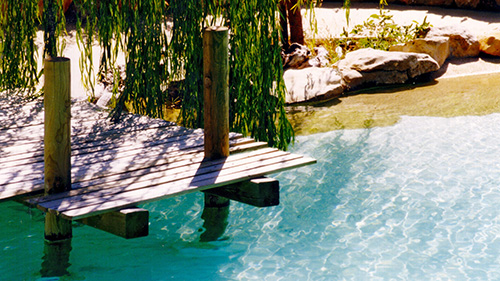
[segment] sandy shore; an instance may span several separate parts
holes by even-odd
[[[500,86],[500,58],[482,56],[477,58],[469,58],[448,60],[439,71],[433,74],[434,81],[428,83],[397,85],[360,90],[336,99],[320,103],[299,105],[289,108],[289,117],[297,135],[310,134],[339,129],[351,129],[393,125],[398,122],[403,115],[448,117],[470,115],[481,115],[500,112],[500,96],[498,90]],[[500,28],[500,13],[495,13],[430,7],[412,7],[391,4],[388,8],[396,23],[407,26],[414,20],[421,23],[425,17],[434,26],[460,25],[468,29],[477,36],[492,29]],[[317,37],[338,36],[346,24],[345,15],[340,3],[326,3],[323,7],[316,10],[319,31]],[[351,27],[364,21],[371,15],[379,12],[376,4],[354,3],[351,12]],[[304,11],[304,20],[308,19],[308,11]],[[312,36],[309,28],[305,34]]]

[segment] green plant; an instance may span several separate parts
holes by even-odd
[[[401,43],[406,43],[416,38],[425,36],[425,35],[431,25],[424,19],[422,25],[415,21],[411,25],[402,26],[395,23],[392,16],[386,10],[380,9],[379,14],[373,14],[361,24],[357,25],[348,33],[345,29],[341,36],[343,37],[339,43],[348,51],[354,49],[367,48],[371,48],[384,50],[388,50],[390,46]]]

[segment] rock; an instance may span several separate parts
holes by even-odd
[[[491,33],[492,34],[480,36],[479,40],[480,48],[481,51],[487,54],[495,56],[500,56],[500,30],[497,30]]]
[[[312,58],[308,61],[309,66],[314,67],[324,67],[328,66],[329,62],[329,55],[327,49],[322,46],[318,47],[315,47],[314,50],[316,54],[316,56]]]
[[[308,67],[326,67],[329,63],[329,58],[328,51],[322,46],[313,48],[317,56],[311,57],[312,53],[307,47],[297,43],[293,43],[283,54],[283,61],[284,69],[288,69],[291,68],[296,69],[300,69]]]
[[[427,33],[426,38],[439,37],[444,36],[449,38],[450,52],[450,56],[459,58],[466,57],[475,57],[479,55],[479,43],[475,35],[474,35],[464,28],[459,26],[446,26],[444,27],[431,27],[430,31]]]
[[[412,41],[405,44],[401,44],[395,45],[390,47],[389,51],[409,52],[418,53],[422,53],[430,55],[441,67],[449,55],[449,37],[432,37],[430,38],[418,38]]]
[[[297,69],[305,68],[306,67],[311,67],[308,63],[311,54],[310,50],[306,47],[297,43],[293,43],[283,54],[283,65],[284,69],[292,68]]]
[[[113,97],[113,94],[110,92],[106,91],[102,93],[102,94],[99,98],[96,103],[96,105],[102,108],[106,108],[108,107],[110,102]]]
[[[286,103],[294,103],[315,100],[321,100],[330,99],[339,96],[343,93],[344,89],[341,76],[337,69],[333,68],[327,68],[309,67],[311,68],[299,69],[289,69],[284,72],[284,79],[287,90]]]
[[[344,59],[338,62],[338,67],[347,88],[350,89],[356,88],[364,84],[397,84],[405,82],[420,75],[434,71],[439,70],[439,64],[427,54],[400,52],[391,52],[367,48],[369,49],[362,49],[348,53]]]
[[[103,108],[107,108],[113,96],[112,92],[106,89],[106,87],[102,84],[100,83],[95,86],[95,104]]]
[[[481,1],[479,0],[455,0],[455,4],[459,7],[464,8],[476,8]]]

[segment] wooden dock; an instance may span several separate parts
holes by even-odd
[[[129,114],[119,124],[113,124],[106,118],[108,113],[89,103],[81,101],[73,104],[71,110],[71,174],[72,180],[71,191],[29,199],[29,203],[46,212],[51,212],[69,220],[77,220],[149,202],[193,192],[212,189],[246,181],[274,173],[315,163],[313,159],[267,147],[266,143],[258,142],[235,133],[230,133],[230,157],[214,160],[206,160],[204,156],[204,135],[202,129],[187,129],[166,121]],[[44,144],[43,139],[44,129],[44,117],[42,100],[20,105],[8,99],[0,99],[0,201],[20,198],[44,192]]]

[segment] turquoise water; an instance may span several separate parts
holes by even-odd
[[[219,242],[199,243],[203,199],[201,194],[194,194],[145,205],[151,212],[150,236],[133,240],[125,240],[86,226],[75,226],[70,259],[69,275],[60,280],[500,280],[500,114],[451,118],[419,117],[405,117],[395,126],[357,130],[343,130],[301,137],[291,151],[318,158],[318,164],[276,175],[281,184],[281,206],[260,209],[232,202],[227,231]],[[41,279],[40,271],[43,254],[43,215],[17,203],[0,203],[0,280],[58,280],[47,278]]]

